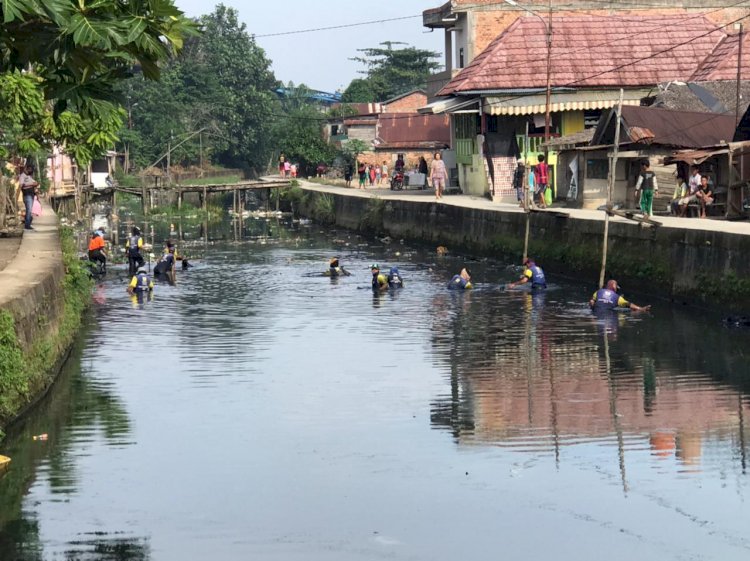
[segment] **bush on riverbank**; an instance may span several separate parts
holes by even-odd
[[[34,342],[29,350],[24,353],[17,336],[13,316],[6,311],[0,311],[0,427],[7,423],[47,387],[51,384],[57,374],[55,370],[60,359],[70,346],[80,326],[82,315],[89,303],[93,284],[84,262],[79,259],[73,230],[64,226],[60,231],[63,262],[65,273],[63,278],[61,312],[56,324],[48,329],[47,335]],[[49,318],[39,317],[39,323],[47,322]],[[4,436],[0,430],[0,439]]]

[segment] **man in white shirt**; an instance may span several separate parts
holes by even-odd
[[[692,202],[697,202],[698,200],[696,193],[701,187],[701,177],[698,166],[693,165],[690,169],[689,188],[689,194],[678,201],[679,215],[683,217],[687,214],[688,205]]]

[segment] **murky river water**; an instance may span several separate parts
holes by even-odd
[[[45,402],[0,447],[15,462],[0,484],[0,560],[176,560],[199,559],[356,560],[365,559],[746,560],[750,557],[750,479],[746,470],[750,424],[748,332],[725,329],[716,318],[656,301],[652,315],[595,318],[584,305],[593,287],[556,279],[544,295],[498,289],[518,273],[499,261],[468,262],[478,286],[471,294],[449,293],[444,284],[466,262],[459,255],[437,258],[431,249],[364,239],[343,231],[323,234],[318,227],[272,225],[271,237],[182,246],[200,261],[173,286],[158,285],[152,302],[131,303],[120,271],[98,287],[89,320],[59,383]],[[374,296],[369,289],[369,263],[400,266],[408,286],[398,293]],[[323,269],[334,254],[355,274],[339,280],[307,275]],[[31,440],[39,433],[49,433],[48,441]]]

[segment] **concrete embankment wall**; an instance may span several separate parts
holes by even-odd
[[[57,218],[52,209],[46,206],[42,217],[37,217],[34,222],[35,230],[27,232],[23,238],[16,257],[0,273],[0,309],[9,311],[14,319],[19,342],[25,351],[29,350],[34,341],[41,339],[55,329],[60,316],[65,295],[63,287],[64,270]]]
[[[607,273],[628,287],[628,294],[645,293],[692,304],[718,306],[733,313],[750,312],[750,235],[672,227],[646,228],[632,222],[611,221]],[[325,205],[315,201],[323,196],[333,197],[336,225],[352,229],[370,230],[400,238],[447,246],[452,251],[520,260],[527,217],[523,212],[475,208],[450,204],[437,204],[431,201],[379,199],[308,190],[301,212],[315,219]],[[583,279],[592,287],[598,280],[601,261],[604,220],[576,218],[550,212],[537,212],[530,215],[530,253],[549,273]]]
[[[15,258],[0,273],[0,385],[3,389],[0,399],[0,440],[5,426],[39,399],[53,383],[65,359],[80,322],[81,313],[89,299],[90,283],[78,262],[66,268],[57,216],[48,205],[44,205],[44,214],[34,220],[34,230],[25,233]]]

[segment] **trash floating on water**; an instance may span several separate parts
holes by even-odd
[[[34,441],[44,441],[48,440],[48,434],[46,433],[42,433],[44,434],[36,435],[32,437]]]

